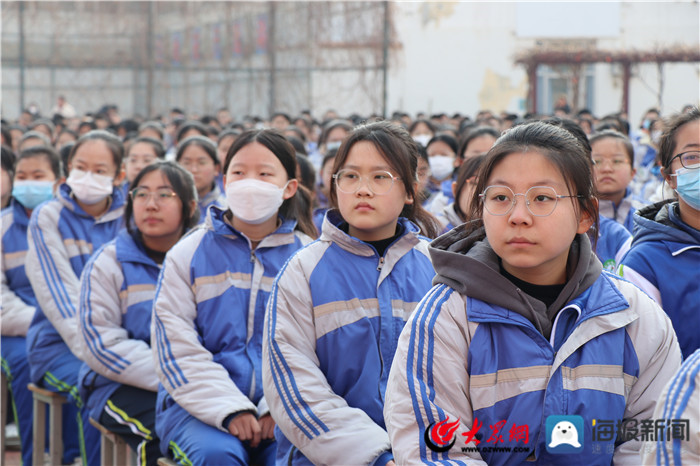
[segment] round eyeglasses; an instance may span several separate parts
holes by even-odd
[[[395,180],[399,180],[401,177],[396,177],[389,172],[380,170],[369,173],[367,177],[363,177],[358,171],[351,169],[344,169],[333,175],[337,189],[342,192],[348,194],[354,194],[359,190],[363,183],[363,178],[367,179],[367,185],[372,193],[376,195],[380,195],[388,193],[392,188]]]
[[[177,197],[177,193],[169,188],[160,188],[154,191],[150,191],[144,187],[139,187],[130,191],[131,198],[134,203],[145,204],[149,202],[153,195],[157,204],[162,204],[174,199]]]
[[[673,161],[677,158],[679,158],[683,167],[689,169],[700,169],[700,151],[688,151],[676,155],[670,160],[667,166],[670,167]]]
[[[479,195],[485,208],[491,215],[498,216],[502,216],[508,214],[515,206],[517,196],[523,196],[528,210],[533,216],[544,217],[551,215],[555,208],[559,199],[568,198],[582,198],[585,196],[577,195],[558,195],[553,187],[543,186],[534,186],[528,189],[526,193],[514,193],[509,187],[505,186],[494,185],[486,188],[483,193]]]

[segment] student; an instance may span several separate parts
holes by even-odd
[[[79,325],[85,348],[84,360],[79,379],[80,394],[92,418],[111,431],[122,437],[136,452],[141,464],[155,465],[160,454],[159,441],[155,433],[155,415],[158,381],[150,345],[151,311],[158,277],[165,255],[187,230],[196,225],[199,219],[193,178],[184,168],[173,162],[157,162],[147,166],[134,178],[125,211],[126,230],[122,230],[116,238],[101,248],[87,264],[81,278],[80,313]]]
[[[457,170],[462,162],[461,158],[457,157],[458,147],[457,140],[452,135],[443,132],[435,135],[428,143],[426,147],[431,174],[428,187],[432,194],[426,204],[426,208],[432,215],[440,215],[445,207],[454,200],[451,187]]]
[[[452,190],[454,201],[447,205],[443,210],[442,214],[435,217],[440,221],[444,232],[448,231],[457,226],[465,222],[469,219],[468,213],[471,209],[471,202],[478,177],[478,172],[485,155],[478,155],[468,159],[462,164],[458,170],[456,181],[452,182]]]
[[[472,206],[473,221],[431,243],[430,253],[437,273],[435,285],[423,299],[401,334],[389,381],[384,414],[398,463],[463,461],[472,464],[521,464],[528,460],[543,464],[610,464],[614,461],[638,465],[640,441],[613,443],[614,439],[591,444],[593,419],[619,421],[649,419],[666,380],[680,365],[680,351],[670,322],[653,301],[633,285],[603,271],[585,233],[598,221],[590,159],[572,134],[557,126],[536,122],[515,127],[499,138],[483,163]],[[547,418],[553,415],[576,415],[582,451],[564,455],[556,442],[548,440],[557,424],[548,427]],[[444,444],[433,440],[430,429],[440,421],[458,425]],[[579,439],[564,446],[574,448]],[[510,453],[495,447],[511,447]]]
[[[316,203],[316,207],[313,212],[313,219],[317,230],[320,234],[325,215],[330,206],[330,191],[332,184],[332,177],[335,158],[337,153],[337,149],[333,148],[324,156],[319,173],[319,183],[317,187],[315,199]]]
[[[114,238],[123,224],[124,200],[121,190],[117,189],[124,176],[122,170],[123,146],[117,137],[103,130],[94,130],[82,136],[74,146],[68,160],[70,174],[65,183],[60,186],[57,198],[42,204],[32,212],[28,230],[28,249],[25,268],[36,297],[38,306],[27,334],[27,349],[32,382],[47,389],[64,393],[76,407],[80,408],[80,424],[75,428],[83,430],[79,440],[88,448],[87,457],[83,456],[83,464],[99,464],[99,432],[88,423],[88,415],[77,392],[77,381],[82,355],[77,318],[80,274],[93,252]]]
[[[434,271],[427,255],[427,243],[412,220],[432,226],[425,211],[415,202],[417,146],[404,129],[389,122],[377,122],[355,128],[339,150],[335,160],[331,200],[339,208],[330,210],[325,219],[320,240],[297,253],[279,273],[269,301],[263,352],[263,383],[270,410],[281,431],[275,433],[278,443],[277,464],[393,464],[391,447],[382,414],[385,387],[398,337],[405,322],[422,296],[430,287]],[[427,230],[431,237],[436,234],[435,228]]]
[[[144,167],[158,160],[163,160],[165,157],[165,149],[163,145],[159,140],[148,137],[137,137],[128,144],[124,166],[125,176],[125,180],[122,186],[125,199],[128,199],[130,187],[136,177]]]
[[[688,421],[688,426],[682,431],[675,431],[676,435],[668,435],[669,430],[662,429],[656,432],[667,432],[666,436],[657,435],[644,444],[643,455],[643,462],[644,466],[660,465],[664,466],[675,465],[695,465],[700,464],[700,435],[697,427],[700,421],[700,348],[684,360],[680,368],[666,386],[658,401],[652,418],[656,420],[666,420],[666,426],[678,426],[682,428],[684,422]],[[677,435],[678,432],[685,435]]]
[[[8,377],[15,421],[19,429],[23,464],[32,465],[32,423],[33,415],[32,396],[27,387],[30,380],[26,346],[26,334],[36,309],[36,299],[26,274],[24,263],[27,250],[27,227],[32,210],[43,202],[51,199],[62,179],[60,156],[52,149],[45,146],[36,146],[23,151],[17,161],[17,168],[12,188],[13,198],[10,206],[2,211],[2,338],[0,346],[2,354],[2,369]],[[70,462],[79,455],[77,439],[66,439],[64,447],[65,451],[64,460]],[[75,415],[75,411],[64,406],[64,416]]]
[[[315,229],[306,206],[300,208],[299,196],[309,196],[295,178],[296,164],[294,149],[282,135],[274,130],[251,130],[239,136],[229,151],[224,165],[227,197],[230,211],[211,206],[205,223],[181,240],[167,255],[156,292],[151,330],[151,339],[157,374],[160,380],[155,431],[161,440],[161,451],[184,464],[273,464],[276,447],[273,438],[274,422],[270,416],[263,396],[261,364],[264,310],[275,275],[292,254],[310,241]]]
[[[4,209],[9,206],[12,198],[12,194],[15,163],[16,159],[15,155],[10,147],[2,144],[1,151],[1,166],[2,164],[0,185],[1,191],[0,209]]]
[[[629,186],[636,172],[633,166],[634,158],[634,151],[628,138],[621,133],[611,130],[606,130],[593,134],[589,139],[592,150],[592,154],[594,165],[595,183],[599,198],[600,214],[621,223],[631,234],[632,230],[634,212],[646,205],[646,201],[631,193]]]
[[[412,122],[408,129],[409,132],[414,141],[415,141],[422,146],[426,147],[428,143],[433,137],[435,135],[436,131],[435,127],[431,121],[426,119],[417,119]]]
[[[208,138],[201,136],[192,136],[179,143],[175,160],[179,163],[193,175],[199,198],[200,223],[204,222],[207,216],[207,209],[212,205],[222,208],[226,208],[226,199],[215,180],[220,171],[220,163],[215,145]]]
[[[470,158],[480,155],[485,155],[493,145],[499,136],[499,131],[493,127],[487,126],[479,126],[471,129],[465,133],[461,140],[458,153],[462,159],[467,160]]]
[[[690,112],[673,116],[669,121],[661,139],[659,153],[666,181],[677,194],[679,199],[665,200],[649,206],[639,211],[634,217],[636,233],[629,251],[623,259],[619,270],[621,275],[639,286],[651,296],[667,313],[674,325],[684,357],[687,357],[700,347],[700,314],[697,310],[700,299],[700,287],[697,280],[700,261],[700,191],[698,187],[700,180],[700,112],[696,107]]]

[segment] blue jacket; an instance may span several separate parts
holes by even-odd
[[[680,351],[669,320],[652,300],[631,284],[600,269],[584,235],[578,235],[569,257],[574,269],[558,298],[549,308],[535,298],[525,294],[499,272],[498,258],[483,237],[483,229],[475,234],[454,230],[432,242],[430,251],[437,274],[435,285],[420,303],[401,336],[390,376],[384,413],[398,464],[421,462],[428,464],[496,465],[513,464],[582,465],[639,464],[641,441],[593,438],[594,421],[609,421],[614,425],[623,419],[639,421],[651,418],[656,401],[670,375],[680,366]],[[557,445],[552,434],[554,425],[548,427],[548,416],[582,417],[577,439],[581,449],[573,453],[574,444]],[[448,447],[439,452],[430,447],[426,439],[433,439],[431,428],[444,420],[454,425],[453,435],[445,439]],[[533,323],[540,315],[540,308],[552,328],[544,333]]]
[[[599,207],[600,215],[612,219],[621,224],[629,231],[633,233],[634,216],[635,212],[649,204],[649,202],[632,193],[631,189],[628,187],[625,192],[625,196],[617,206],[612,201],[599,199]]]
[[[596,254],[603,265],[604,269],[611,272],[616,272],[620,260],[629,249],[632,239],[632,235],[625,227],[611,219],[599,215],[599,223],[600,227],[596,245]]]
[[[328,210],[320,239],[294,255],[277,276],[268,307],[263,362],[263,381],[270,410],[285,439],[278,432],[278,462],[326,464],[341,462],[349,464],[383,464],[390,460],[390,446],[382,412],[387,381],[399,334],[418,302],[431,285],[434,270],[427,254],[427,241],[418,235],[418,228],[407,219],[398,219],[404,233],[390,245],[381,258],[372,246],[346,234],[339,227],[344,223],[337,210]]]
[[[199,207],[200,219],[199,223],[204,223],[208,215],[208,208],[213,205],[225,210],[227,207],[227,203],[225,193],[220,188],[218,182],[215,181],[213,188],[206,196],[199,200]]]
[[[57,198],[40,205],[32,212],[28,233],[28,252],[25,266],[39,305],[33,319],[27,335],[27,351],[31,369],[31,380],[36,383],[42,378],[56,355],[69,350],[81,360],[82,350],[77,319],[80,274],[93,252],[115,237],[123,224],[124,198],[120,189],[114,189],[108,211],[97,219],[85,213],[72,197],[70,187],[66,184],[61,184]]]
[[[107,401],[118,387],[125,384],[156,392],[158,385],[150,344],[150,328],[153,299],[160,268],[146,253],[141,242],[134,239],[126,230],[122,230],[116,238],[101,248],[88,262],[82,275],[79,310],[80,316],[79,326],[84,345],[84,361],[79,378],[79,388],[81,399],[85,401],[92,418],[99,419]]]
[[[619,270],[620,275],[636,284],[656,300],[668,315],[673,323],[684,357],[687,357],[700,347],[700,313],[697,308],[700,301],[700,282],[697,277],[700,266],[700,231],[694,229],[683,222],[678,211],[678,202],[667,200],[649,206],[635,214],[635,235],[630,249],[622,260]]]
[[[28,246],[27,239],[28,216],[24,207],[20,203],[13,199],[8,207],[2,210],[2,299],[0,303],[2,318],[2,335],[11,336],[26,336],[27,331],[34,314],[37,303],[34,293],[25,270],[25,263]]]
[[[151,341],[156,370],[160,381],[157,409],[156,430],[163,443],[168,445],[173,427],[191,415],[203,422],[226,432],[222,422],[231,414],[248,410],[261,416],[268,412],[263,396],[261,363],[263,322],[265,307],[275,276],[289,257],[312,239],[295,230],[296,222],[291,220],[283,221],[276,231],[266,236],[253,251],[249,240],[224,220],[224,211],[212,205],[206,222],[181,239],[167,254],[157,286],[151,325]]]

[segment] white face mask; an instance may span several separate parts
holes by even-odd
[[[96,204],[112,194],[113,190],[113,184],[114,178],[108,176],[96,174],[77,169],[72,169],[66,181],[74,196],[81,202],[88,205]]]
[[[421,134],[413,137],[414,141],[415,141],[420,144],[424,147],[426,147],[428,143],[432,138],[432,136],[427,134]]]
[[[326,145],[326,150],[329,151],[333,149],[337,149],[336,150],[341,146],[342,142],[343,141],[334,141],[332,142],[328,142]]]
[[[287,184],[281,188],[271,183],[255,179],[243,179],[228,183],[225,188],[228,205],[235,217],[249,224],[261,224],[276,215],[283,202],[283,195]]]
[[[429,163],[432,174],[435,179],[439,180],[443,180],[447,178],[451,175],[454,170],[454,157],[449,156],[445,155],[437,155],[429,157]]]

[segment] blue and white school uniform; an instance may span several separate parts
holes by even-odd
[[[386,385],[399,335],[406,321],[425,292],[430,288],[434,271],[427,252],[428,242],[418,235],[418,228],[407,219],[398,219],[403,232],[380,257],[374,247],[345,233],[340,228],[344,222],[336,209],[326,214],[320,239],[295,254],[280,272],[273,288],[266,318],[263,364],[263,381],[267,401],[278,428],[275,432],[278,443],[277,464],[385,464],[393,458],[382,412]]]
[[[79,277],[85,265],[95,250],[114,238],[123,224],[124,200],[121,189],[114,189],[109,209],[97,219],[86,213],[71,196],[71,188],[66,184],[61,184],[57,198],[42,204],[33,211],[29,224],[28,245],[25,268],[36,297],[38,306],[27,334],[27,346],[31,381],[48,389],[65,393],[79,409],[84,405],[78,393],[77,384],[83,350],[78,325],[78,299],[80,286]],[[89,449],[87,459],[83,458],[84,464],[96,464],[99,460],[99,432],[89,425],[87,410],[81,409],[85,444]]]
[[[633,230],[634,221],[633,220],[635,212],[649,204],[646,200],[632,193],[631,188],[626,188],[625,196],[617,206],[613,201],[600,199],[599,202],[599,211],[600,215],[611,219],[623,225],[630,233],[634,233]]]
[[[679,341],[683,356],[687,357],[700,347],[700,313],[697,308],[700,301],[700,283],[698,276],[700,261],[700,232],[687,224],[680,217],[678,202],[673,200],[666,200],[649,206],[635,214],[635,235],[630,249],[621,261],[619,272],[621,276],[639,286],[661,306],[671,319]]]
[[[212,190],[198,202],[200,213],[200,217],[199,224],[204,223],[207,217],[207,211],[210,205],[214,205],[225,210],[227,207],[227,201],[224,192],[220,189],[219,184],[215,182]]]
[[[30,380],[26,348],[26,334],[36,309],[36,299],[26,274],[24,265],[27,251],[27,230],[29,218],[25,209],[20,203],[13,199],[8,207],[2,210],[2,272],[1,277],[2,299],[0,303],[0,312],[2,316],[0,351],[2,355],[2,370],[8,378],[8,387],[12,396],[13,409],[20,436],[23,464],[32,465],[32,439],[33,413],[32,396],[27,387]],[[78,454],[78,445],[76,440],[70,446],[66,459]],[[66,411],[65,415],[72,414]]]
[[[265,307],[276,274],[291,255],[312,239],[295,230],[296,221],[283,220],[280,226],[252,249],[250,241],[224,219],[225,211],[212,205],[205,223],[185,236],[167,254],[156,292],[151,330],[151,339],[157,374],[160,380],[157,408],[156,431],[161,441],[161,451],[186,464],[231,464],[235,462],[269,464],[274,461],[276,444],[267,440],[254,450],[229,433],[224,423],[233,413],[250,412],[260,418],[268,413],[262,386],[262,338]]]
[[[604,269],[611,272],[615,272],[622,258],[629,249],[632,241],[632,235],[625,227],[611,219],[599,215],[599,232],[596,244],[595,252],[602,264]]]
[[[136,240],[126,230],[122,230],[117,237],[97,252],[87,264],[82,276],[79,312],[79,327],[85,348],[84,361],[79,378],[79,392],[92,418],[99,422],[101,417],[106,415],[116,423],[127,426],[134,435],[131,443],[135,445],[141,459],[147,459],[153,464],[160,455],[157,444],[149,451],[149,442],[157,442],[153,422],[158,384],[150,343],[150,330],[152,307],[160,266],[148,256],[141,242]],[[146,419],[139,419],[111,397],[123,384],[141,389],[140,398],[151,406],[139,407],[152,413]],[[146,455],[144,449],[150,452],[156,454]]]

